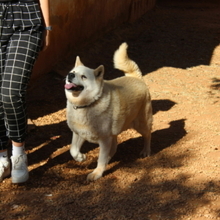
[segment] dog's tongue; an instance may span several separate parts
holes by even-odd
[[[65,89],[70,89],[74,87],[76,87],[76,85],[72,83],[68,83],[70,84],[65,84],[64,88],[65,86]]]

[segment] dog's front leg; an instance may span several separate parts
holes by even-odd
[[[85,160],[86,159],[86,155],[81,153],[80,151],[81,147],[85,140],[77,134],[74,131],[73,133],[72,142],[70,148],[70,153],[75,160],[79,162],[81,162]]]
[[[103,176],[102,175],[105,170],[106,166],[111,158],[111,151],[112,143],[114,140],[114,138],[113,137],[109,138],[108,138],[100,140],[99,143],[100,150],[99,154],[98,163],[96,169],[91,173],[87,176],[87,181],[93,181],[98,179]]]

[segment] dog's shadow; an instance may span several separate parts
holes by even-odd
[[[185,124],[185,119],[181,119],[179,120],[171,121],[168,128],[154,131],[152,134],[151,151],[151,155],[154,155],[176,143],[186,135]],[[118,148],[116,153],[111,160],[110,163],[116,162],[120,162],[118,164],[105,172],[105,176],[117,170],[119,167],[124,166],[129,163],[131,163],[135,161],[139,158],[139,155],[143,147],[143,140],[142,136],[137,138],[133,138],[126,141],[118,145]]]
[[[153,114],[155,114],[160,111],[167,111],[173,107],[176,103],[168,99],[164,99],[160,100],[152,100],[152,104]]]
[[[181,139],[186,135],[185,126],[185,119],[179,119],[181,120],[172,121],[169,123],[170,127],[163,129],[154,131],[152,134],[151,149],[152,155],[158,153],[174,144]],[[137,138],[133,138],[126,141],[118,145],[118,149],[114,158],[115,161],[119,161],[121,160],[126,162],[128,159],[128,161],[135,160],[139,157],[139,153],[140,153],[143,147],[143,140],[142,136]]]

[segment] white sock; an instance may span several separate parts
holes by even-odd
[[[25,146],[17,147],[13,145],[12,146],[12,156],[16,156],[25,154],[24,147]]]
[[[3,159],[8,160],[8,151],[7,150],[3,152],[0,152],[0,158]]]

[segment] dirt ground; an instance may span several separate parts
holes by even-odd
[[[113,219],[122,220],[178,220],[182,219],[187,220],[220,219],[220,87],[220,6],[216,3],[194,3],[190,1],[159,1],[154,9],[133,24],[126,24],[107,34],[102,39],[86,45],[77,52],[87,66],[94,68],[103,63],[106,68],[105,78],[110,79],[120,76],[121,72],[113,70],[112,57],[115,50],[121,42],[126,41],[129,45],[128,55],[138,63],[151,92],[154,115],[154,121],[152,135],[152,157],[140,159],[138,154],[142,148],[142,138],[135,132],[131,130],[125,131],[118,137],[119,145],[117,153],[110,162],[103,178],[91,183],[85,183],[86,176],[95,167],[99,150],[97,145],[86,143],[83,147],[83,152],[87,152],[87,160],[81,163],[73,161],[69,153],[69,145],[71,141],[71,133],[66,123],[65,110],[66,101],[64,93],[64,77],[56,73],[50,73],[40,80],[34,88],[30,89],[28,101],[29,105],[29,115],[35,126],[31,125],[26,147],[29,159],[30,179],[27,183],[20,185],[12,185],[9,177],[0,184],[0,219],[9,220],[15,219],[36,220],[109,220]],[[60,69],[71,64],[63,60],[59,65]]]

